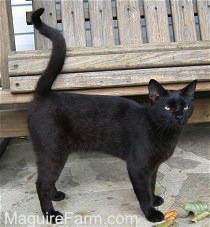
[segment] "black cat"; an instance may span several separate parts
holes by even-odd
[[[139,201],[142,210],[148,220],[152,222],[162,221],[164,217],[162,213],[153,207],[163,204],[163,199],[159,196],[155,195],[156,174],[160,164],[166,160],[173,154],[181,128],[192,114],[193,110],[193,102],[196,85],[196,80],[191,83],[183,89],[174,91],[170,90],[166,90],[156,81],[152,79],[149,83],[149,94],[151,106],[142,106],[134,101],[119,97],[75,94],[69,93],[55,92],[51,90],[51,86],[62,68],[64,63],[66,51],[65,41],[60,32],[48,26],[41,21],[40,17],[45,9],[39,9],[33,13],[32,18],[33,23],[40,33],[50,39],[53,44],[52,54],[48,65],[42,76],[38,82],[34,99],[31,104],[28,116],[28,123],[30,134],[36,154],[38,170],[37,190],[43,214],[54,222],[56,222],[58,217],[62,217],[61,213],[53,209],[52,201],[58,201],[65,198],[65,194],[57,190],[55,184],[63,168],[69,154],[74,151],[81,150],[92,150],[107,153],[119,157],[126,161],[128,173],[136,195]]]

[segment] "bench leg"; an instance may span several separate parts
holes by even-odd
[[[1,157],[5,150],[8,144],[10,139],[6,138],[7,139],[0,139],[0,157]]]

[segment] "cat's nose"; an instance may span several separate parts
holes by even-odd
[[[182,120],[183,118],[183,116],[181,115],[177,115],[176,118],[178,120]]]

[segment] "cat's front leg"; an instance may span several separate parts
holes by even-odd
[[[156,182],[157,172],[158,168],[156,168],[152,174],[151,180],[151,184],[153,196],[153,205],[156,206],[161,206],[159,205],[163,204],[164,200],[163,198],[157,195],[155,195],[155,188]]]
[[[148,220],[152,222],[157,222],[161,221],[165,218],[164,217],[163,213],[155,209],[153,203],[153,194],[151,186],[151,180],[152,177],[150,173],[144,169],[141,169],[133,167],[129,167],[129,164],[128,166],[128,171],[130,179],[134,189],[134,191],[139,201],[141,209]]]

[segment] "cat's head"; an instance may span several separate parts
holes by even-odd
[[[182,89],[178,90],[167,90],[162,87],[157,81],[152,79],[149,83],[148,90],[149,88],[149,96],[151,103],[151,108],[153,115],[153,119],[159,121],[159,122],[163,122],[167,125],[172,126],[179,126],[185,124],[188,120],[192,114],[193,110],[193,103],[197,80],[192,81],[192,82]]]

